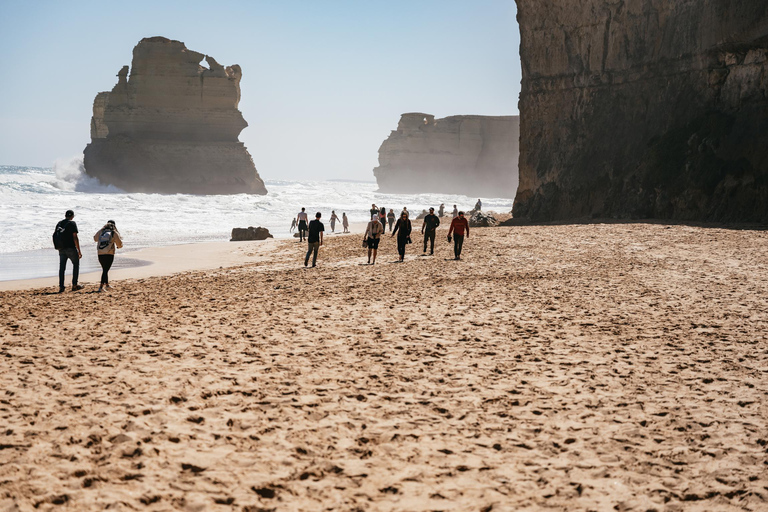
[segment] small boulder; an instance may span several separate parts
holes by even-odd
[[[269,232],[267,228],[259,227],[249,227],[247,228],[233,228],[230,241],[240,241],[263,240],[274,237]]]
[[[472,211],[469,220],[469,227],[491,227],[496,226],[500,223],[497,220],[491,213],[485,214],[480,211]]]

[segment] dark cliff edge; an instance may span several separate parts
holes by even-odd
[[[514,217],[540,221],[580,218],[645,218],[733,222],[768,222],[768,2],[749,0],[689,0],[678,2],[627,0],[553,0],[534,2],[517,1],[521,40],[520,53],[522,62],[520,183],[514,203]]]
[[[131,68],[124,66],[118,74],[118,82],[111,92],[100,92],[94,100],[90,142],[84,150],[84,165],[86,173],[106,184],[111,184],[130,192],[212,194],[230,194],[243,193],[266,194],[266,189],[245,146],[237,138],[247,124],[239,110],[241,69],[238,65],[223,67],[211,57],[187,49],[182,42],[159,37],[143,38],[134,49]],[[204,59],[208,67],[199,64]]]
[[[407,113],[402,115],[397,127],[382,144],[379,150],[379,166],[373,170],[381,193],[441,193],[488,197],[514,197],[517,186],[517,169],[519,134],[519,116],[494,116],[460,115],[437,119],[433,115],[421,113]]]

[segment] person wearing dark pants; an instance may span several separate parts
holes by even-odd
[[[307,228],[308,216],[306,212],[304,207],[302,207],[300,212],[298,213],[297,217],[299,237],[301,243],[306,237],[306,232]]]
[[[82,257],[79,243],[77,226],[73,219],[75,215],[71,209],[65,212],[65,219],[59,222],[56,227],[54,234],[54,243],[59,252],[59,293],[65,292],[65,288],[64,283],[67,259],[71,261],[73,266],[72,289],[74,291],[80,290],[84,287],[78,284],[79,272],[79,261]]]
[[[403,211],[400,218],[397,222],[391,236],[394,237],[397,233],[397,241],[399,257],[399,262],[403,262],[405,253],[406,244],[410,243],[411,226],[411,222],[408,217],[407,213]]]
[[[98,259],[103,271],[100,284],[98,291],[100,293],[105,289],[110,290],[108,278],[108,273],[114,261],[115,252],[116,248],[122,248],[123,244],[119,233],[116,228],[114,221],[110,220],[94,235],[94,239],[97,243],[97,249]]]
[[[459,211],[458,216],[454,218],[449,229],[448,237],[448,241],[451,242],[451,235],[453,234],[455,260],[460,260],[462,251],[464,238],[469,238],[469,225],[463,211]]]
[[[317,257],[319,248],[323,243],[323,238],[324,226],[320,220],[321,216],[321,212],[317,212],[314,220],[309,223],[307,239],[308,245],[308,250],[306,254],[304,266],[307,267],[311,253],[312,255],[312,267],[316,266]]]
[[[429,208],[429,214],[424,218],[421,230],[421,232],[424,236],[423,245],[423,252],[426,253],[427,247],[427,242],[430,241],[430,255],[434,255],[434,247],[436,231],[437,228],[440,224],[440,220],[434,213],[434,208]]]

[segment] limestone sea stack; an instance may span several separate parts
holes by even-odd
[[[85,172],[105,183],[133,192],[212,194],[232,194],[239,193],[266,194],[266,189],[245,146],[237,138],[247,124],[238,108],[242,71],[239,65],[223,67],[212,57],[187,49],[182,42],[160,37],[143,38],[134,49],[131,68],[123,67],[118,74],[118,82],[111,92],[98,93],[94,102],[90,144],[84,150]],[[208,67],[200,64],[204,59]]]
[[[768,2],[752,0],[694,0],[685,2],[592,0],[547,0],[536,2],[517,0],[522,68],[520,184],[514,204],[514,216],[543,221],[583,217],[648,218],[724,221],[768,221]]]
[[[382,144],[379,150],[379,166],[373,170],[381,193],[441,193],[488,197],[514,197],[517,186],[517,172],[519,129],[519,116],[496,116],[460,115],[437,119],[433,115],[422,113],[406,113],[401,116],[398,126]]]

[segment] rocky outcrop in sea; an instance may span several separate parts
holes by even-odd
[[[588,0],[553,0],[531,2],[517,1],[522,66],[520,183],[514,206],[514,216],[543,220],[589,217],[644,218],[732,221],[768,221],[768,3],[758,0],[699,0],[683,2]]]
[[[238,65],[223,67],[212,57],[187,49],[183,43],[162,37],[143,38],[134,49],[131,68],[124,66],[118,74],[118,82],[111,92],[101,92],[95,97],[91,127],[91,142],[84,150],[84,166],[87,174],[127,191],[143,192],[209,194],[267,193],[246,147],[237,138],[247,124],[238,108],[242,70]]]
[[[517,186],[517,172],[519,125],[519,116],[494,116],[462,115],[436,119],[433,115],[422,113],[407,113],[402,115],[397,127],[382,144],[379,150],[379,165],[374,171],[380,191],[386,193],[441,193],[488,197],[513,197]]]

